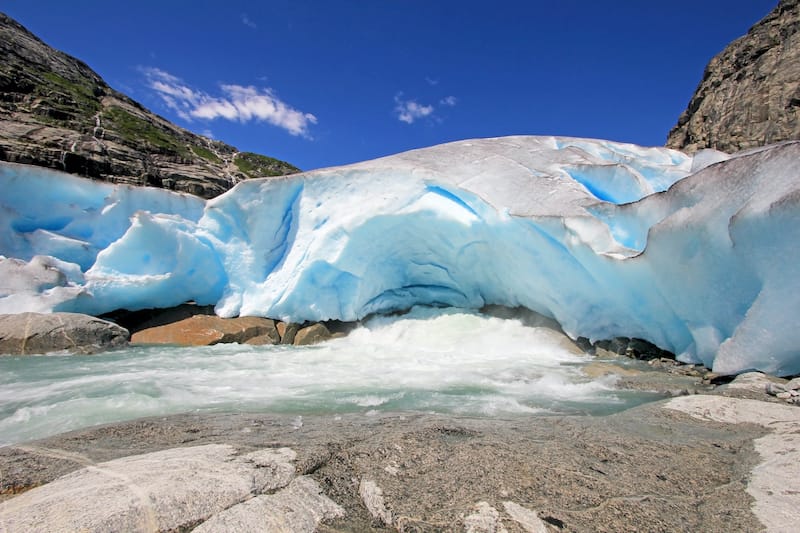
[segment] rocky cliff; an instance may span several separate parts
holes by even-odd
[[[50,167],[90,178],[114,182],[156,186],[182,191],[209,198],[220,194],[244,178],[291,174],[298,171],[296,167],[279,160],[249,152],[238,152],[234,147],[187,131],[152,113],[136,102],[111,88],[84,63],[47,45],[11,18],[0,12],[0,160]]]
[[[668,136],[667,146],[691,152],[704,148],[713,148],[731,152],[786,140],[800,139],[800,0],[782,0],[774,10],[749,30],[746,35],[734,41],[710,62],[689,104]]]

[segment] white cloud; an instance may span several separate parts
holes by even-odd
[[[245,25],[253,29],[256,29],[257,27],[256,23],[250,19],[248,15],[246,13],[242,13],[241,16],[241,22]]]
[[[189,87],[180,79],[162,70],[155,68],[143,68],[142,72],[146,75],[148,86],[156,92],[165,104],[180,117],[188,121],[195,119],[213,120],[219,118],[245,123],[252,120],[267,122],[284,129],[292,135],[299,135],[310,138],[309,127],[317,122],[317,118],[312,114],[299,111],[278,98],[271,88],[259,89],[253,86],[244,86],[233,84],[225,84],[221,86],[222,95],[217,97]]]
[[[451,107],[457,106],[456,105],[458,101],[456,97],[451,95],[444,98],[439,101],[440,105],[443,105]]]
[[[404,98],[403,93],[399,92],[394,96],[395,106],[394,110],[399,120],[408,124],[413,124],[416,120],[427,117],[441,123],[441,119],[435,115],[436,108],[432,104],[426,105],[418,103],[416,100]],[[458,101],[457,97],[450,95],[439,100],[438,105],[441,106],[453,107],[457,105]]]
[[[429,77],[426,76],[425,79],[428,84],[432,86],[435,86],[439,84],[439,81],[440,80]]]
[[[395,111],[399,120],[406,123],[411,124],[418,119],[431,115],[434,111],[434,107],[431,105],[422,105],[413,100],[402,99],[402,93],[400,93],[395,96]]]

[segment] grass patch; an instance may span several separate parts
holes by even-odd
[[[190,148],[193,153],[199,157],[207,161],[218,164],[223,162],[220,158],[210,150],[206,148],[201,146],[191,145]]]
[[[73,82],[53,72],[45,72],[41,74],[45,83],[37,88],[37,93],[45,98],[48,106],[74,116],[83,117],[90,117],[97,113],[101,107],[98,97],[94,94],[94,86]],[[59,100],[51,95],[55,92],[67,97],[68,101]]]
[[[270,176],[280,176],[301,171],[292,165],[283,161],[273,158],[250,152],[241,152],[235,155],[234,162],[238,169],[250,178]]]
[[[128,112],[118,107],[110,107],[104,111],[105,117],[112,123],[116,132],[124,139],[132,143],[145,143],[162,151],[174,153],[184,157],[191,157],[188,149],[177,139],[166,132],[156,127],[151,123]]]

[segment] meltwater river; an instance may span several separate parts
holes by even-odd
[[[608,414],[651,399],[656,395],[614,390],[612,378],[590,379],[581,370],[592,358],[572,352],[549,330],[524,326],[521,322],[455,310],[418,309],[401,317],[373,319],[344,338],[309,347],[228,345],[205,347],[135,347],[93,356],[48,355],[44,356],[0,357],[0,447],[99,424],[185,412],[269,412],[294,414],[299,425],[304,415],[386,411],[418,411],[504,417],[535,414]]]

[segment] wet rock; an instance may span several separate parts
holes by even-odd
[[[201,315],[196,315],[189,318],[165,325],[147,329],[134,333],[131,339],[132,343],[143,344],[209,345],[220,343],[245,343],[249,340],[259,337],[264,338],[271,338],[277,341],[277,331],[273,320],[259,317],[241,317],[228,319],[215,316]]]
[[[310,326],[299,329],[294,337],[293,344],[299,346],[309,345],[319,343],[331,339],[332,335],[325,325],[321,323],[315,323]]]
[[[129,335],[127,330],[113,323],[90,316],[76,313],[53,313],[49,314],[31,313],[22,313],[9,315],[0,315],[0,354],[38,354],[65,350],[73,353],[88,354],[126,345]]]
[[[292,323],[278,322],[276,325],[277,330],[280,337],[280,344],[289,345],[293,344],[297,333],[301,326],[301,325],[296,323]]]

